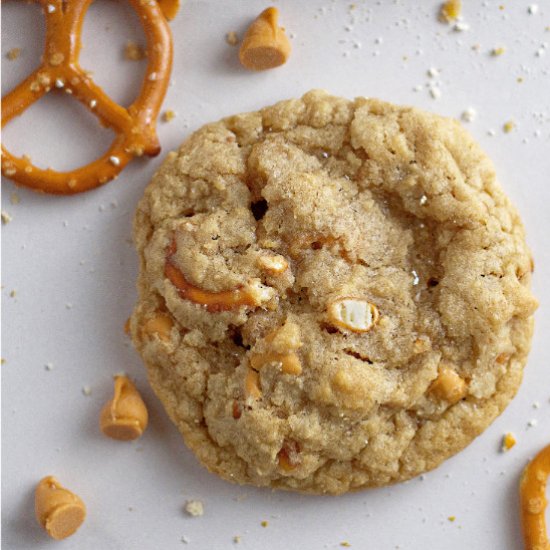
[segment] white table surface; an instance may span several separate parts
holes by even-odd
[[[550,439],[550,105],[550,0],[538,0],[538,13],[528,14],[529,1],[517,0],[464,1],[464,20],[471,28],[461,33],[436,21],[437,0],[357,1],[352,11],[349,1],[277,1],[294,50],[287,66],[257,75],[239,67],[236,48],[225,43],[225,34],[233,29],[242,34],[248,22],[267,5],[253,0],[186,1],[172,24],[175,52],[172,82],[164,106],[178,113],[174,121],[158,124],[163,153],[158,159],[133,161],[118,180],[92,192],[71,197],[42,196],[2,181],[2,208],[14,218],[2,228],[3,261],[2,314],[2,540],[6,549],[140,550],[189,548],[204,549],[337,549],[345,540],[358,549],[517,550],[522,549],[517,504],[518,476],[529,458]],[[534,289],[540,300],[533,349],[518,396],[496,422],[468,448],[422,479],[391,487],[338,497],[312,497],[231,485],[206,472],[189,452],[146,383],[144,368],[121,329],[135,301],[136,255],[130,242],[132,213],[143,189],[164,155],[203,123],[299,95],[312,88],[323,88],[342,96],[373,96],[457,117],[470,106],[478,112],[475,121],[465,124],[494,160],[501,183],[523,215],[536,262]],[[88,161],[107,148],[110,133],[99,128],[93,117],[64,94],[50,94],[4,130],[3,141],[14,153],[29,153],[38,165],[67,169]],[[142,37],[137,20],[125,2],[99,1],[92,6],[85,23],[82,65],[95,71],[94,77],[116,100],[129,102],[138,87],[144,65],[122,59],[124,42]],[[2,2],[2,95],[37,64],[43,32],[39,9],[21,2]],[[111,393],[113,373],[125,371],[136,379],[150,410],[150,425],[143,438],[133,443],[114,442],[98,431],[98,412]],[[33,491],[37,480],[51,473],[85,500],[89,516],[77,534],[62,543],[52,542],[33,520]],[[182,511],[187,499],[202,499],[206,514],[196,519]],[[514,431],[519,443],[507,454],[498,453],[502,434]],[[12,47],[22,47],[21,58],[9,62],[4,55]],[[512,119],[517,127],[506,135],[501,126]],[[431,97],[428,82],[442,92],[438,100]],[[492,58],[490,49],[505,46],[505,54]],[[441,71],[438,77],[427,77],[431,66]],[[12,204],[14,191],[21,202]]]

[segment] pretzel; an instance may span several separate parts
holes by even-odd
[[[550,472],[550,444],[540,451],[524,470],[520,483],[521,518],[526,550],[550,550],[550,544],[547,533],[545,518],[545,510],[548,503],[545,494],[546,485]]]
[[[48,168],[44,170],[33,165],[28,156],[15,157],[2,146],[2,173],[17,183],[38,191],[56,194],[71,194],[90,190],[115,178],[134,156],[155,156],[161,151],[156,131],[156,120],[167,89],[172,62],[172,46],[170,30],[164,15],[173,16],[177,0],[163,0],[162,8],[153,0],[128,0],[139,17],[145,31],[148,60],[147,74],[138,97],[127,109],[112,101],[93,81],[87,72],[80,67],[78,62],[81,45],[81,32],[85,14],[93,0],[38,0],[43,7],[46,23],[46,38],[42,65],[2,99],[2,128],[52,89],[71,94],[96,116],[102,125],[109,127],[117,134],[109,149],[104,155],[87,165],[68,172],[58,172]]]
[[[255,307],[260,305],[271,297],[268,289],[264,288],[259,282],[253,279],[246,284],[231,290],[216,292],[206,291],[188,282],[179,268],[175,265],[174,256],[177,251],[177,246],[175,238],[172,238],[166,252],[166,258],[164,272],[165,276],[177,289],[180,298],[191,301],[195,303],[203,306],[210,312],[219,312],[231,310],[242,306]]]

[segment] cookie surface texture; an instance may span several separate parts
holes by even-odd
[[[201,128],[169,155],[146,189],[135,216],[135,240],[140,258],[139,299],[131,319],[131,336],[145,363],[151,385],[187,443],[205,467],[230,481],[309,492],[333,494],[405,480],[431,469],[466,446],[494,420],[518,390],[530,345],[535,300],[530,291],[532,261],[518,214],[496,182],[493,165],[457,121],[363,97],[352,101],[313,91],[296,100],[284,101],[257,112],[233,116]]]

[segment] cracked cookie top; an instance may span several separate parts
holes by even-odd
[[[320,493],[337,493],[404,480],[432,468],[470,442],[503,410],[518,388],[530,343],[535,302],[529,289],[532,263],[520,218],[496,182],[491,162],[456,121],[370,99],[345,100],[314,90],[300,99],[285,101],[257,112],[233,116],[201,128],[169,155],[145,191],[135,216],[135,241],[140,256],[139,299],[131,320],[131,336],[147,367],[151,384],[187,443],[206,467],[231,481]]]

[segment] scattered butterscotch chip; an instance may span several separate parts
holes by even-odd
[[[5,225],[11,222],[13,218],[12,217],[7,211],[2,210],[0,214],[1,221],[3,225]]]
[[[148,421],[148,414],[147,409],[138,391],[135,386],[127,376],[115,376],[114,387],[114,397],[103,407],[100,417],[100,427],[102,432],[108,437],[119,440],[133,440],[139,438],[146,429]]]
[[[501,46],[502,47],[496,47],[491,50],[491,54],[493,57],[497,57],[500,56],[505,53],[505,48]]]
[[[166,110],[162,115],[162,120],[165,122],[169,122],[175,118],[176,116],[175,112],[172,110]]]
[[[9,50],[6,55],[7,59],[11,61],[15,60],[20,57],[21,52],[21,48],[16,47]]]
[[[509,432],[504,435],[502,439],[501,450],[502,452],[506,452],[516,445],[516,439],[514,435],[510,432]]]
[[[278,26],[278,19],[279,13],[276,7],[270,7],[263,11],[250,26],[245,33],[239,52],[239,58],[242,65],[248,69],[257,71],[269,69],[277,67],[285,63],[290,55],[291,46],[283,28]]]
[[[85,519],[86,513],[86,509],[84,503],[78,496],[62,486],[54,476],[47,476],[42,479],[37,486],[35,492],[35,514],[38,522],[52,538],[59,540],[64,539],[75,533]]]
[[[231,31],[227,33],[226,34],[226,42],[230,45],[234,46],[238,44],[239,40],[237,33],[235,31]]]
[[[189,515],[193,517],[198,517],[204,515],[204,507],[202,501],[196,500],[188,500],[185,505],[185,512]]]
[[[449,522],[454,522],[456,520],[456,516],[448,516],[448,518],[447,518]]]
[[[262,521],[261,522],[261,526],[265,528],[268,527],[269,524],[268,521],[264,520]]]
[[[146,53],[144,48],[139,44],[133,41],[129,40],[126,44],[124,48],[124,55],[125,59],[134,61],[138,61],[142,60],[146,57]]]
[[[345,541],[344,541],[340,543],[340,546],[343,547],[347,548],[351,547],[351,544],[349,542]]]
[[[503,130],[505,133],[509,133],[513,131],[515,127],[515,122],[511,120],[506,122],[503,125]]]
[[[461,0],[449,0],[441,5],[439,16],[440,20],[448,23],[453,21],[457,19],[461,14],[462,4]]]

